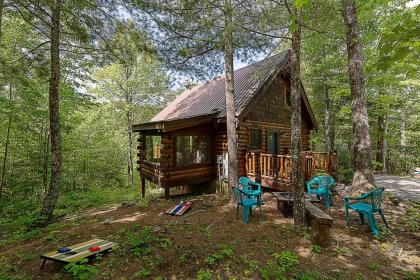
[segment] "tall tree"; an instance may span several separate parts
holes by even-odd
[[[332,115],[330,103],[331,102],[328,85],[327,86],[326,82],[324,78],[322,89],[323,93],[324,116],[324,138],[325,152],[329,152],[333,149],[332,132],[332,124],[331,117],[332,119],[331,113]]]
[[[224,49],[225,67],[225,88],[226,102],[227,124],[228,150],[228,164],[229,168],[228,177],[229,188],[237,185],[238,179],[238,171],[237,148],[236,125],[236,119],[234,99],[234,80],[233,57],[233,26],[232,5],[231,0],[225,0],[224,7],[225,18],[224,21],[224,33],[225,45]],[[233,195],[231,195],[231,201],[233,201]]]
[[[50,52],[50,70],[49,93],[49,114],[50,128],[51,150],[51,154],[52,158],[51,163],[51,176],[50,185],[46,194],[41,212],[41,216],[45,217],[47,221],[51,219],[56,204],[60,186],[62,158],[61,151],[60,117],[59,106],[59,90],[61,73],[60,75],[60,28],[61,6],[61,0],[53,0],[51,3],[51,7]]]
[[[234,99],[234,82],[233,63],[234,57],[248,60],[253,56],[250,50],[262,50],[269,44],[267,38],[254,30],[252,21],[261,13],[266,12],[264,6],[258,3],[259,10],[255,7],[256,3],[249,1],[242,2],[229,0],[217,1],[171,1],[167,2],[157,1],[139,1],[138,5],[160,26],[160,35],[164,34],[166,36],[158,36],[163,39],[156,43],[159,51],[170,65],[176,69],[192,73],[199,78],[208,77],[218,73],[224,68],[225,72],[225,85],[227,120],[228,156],[229,171],[228,176],[229,187],[236,186],[238,178],[236,127],[236,119]],[[224,64],[213,62],[220,61],[224,56]]]
[[[301,136],[302,125],[301,114],[301,91],[300,68],[301,42],[301,5],[296,5],[293,9],[293,13],[291,26],[292,34],[291,56],[290,60],[291,70],[291,103],[292,107],[291,124],[292,161],[292,165],[293,169],[292,174],[292,184],[294,192],[294,227],[297,232],[302,231],[305,226],[305,205],[304,190],[301,153],[302,149]]]
[[[348,71],[350,88],[352,96],[352,113],[353,135],[354,171],[351,193],[355,194],[363,192],[371,188],[374,182],[371,157],[371,141],[369,131],[369,126],[367,108],[367,103],[365,91],[365,79],[363,71],[363,61],[357,17],[356,4],[354,0],[342,0],[343,13],[343,17],[346,28],[346,37],[348,57]]]
[[[126,115],[127,145],[127,185],[133,187],[133,134],[132,129],[134,114],[134,99],[136,95],[145,95],[147,91],[144,86],[148,85],[151,90],[159,88],[161,79],[157,79],[155,87],[143,79],[143,85],[134,86],[136,82],[140,77],[142,69],[150,69],[138,64],[141,63],[150,63],[145,57],[152,54],[154,50],[151,47],[150,41],[143,32],[139,32],[134,23],[131,21],[125,26],[118,23],[115,34],[111,44],[116,49],[112,51],[111,59],[118,62],[123,69],[123,77],[115,82],[119,83],[117,92],[122,89],[125,102],[124,110]],[[151,64],[155,67],[154,58],[150,58]],[[147,73],[143,78],[151,78]]]

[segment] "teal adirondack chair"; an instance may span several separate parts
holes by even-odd
[[[252,208],[255,207],[259,207],[260,217],[260,222],[262,219],[262,211],[261,207],[262,203],[261,196],[261,188],[260,190],[248,191],[247,189],[243,189],[239,187],[233,187],[233,192],[236,197],[237,203],[237,208],[236,215],[238,220],[239,216],[239,208],[242,207],[243,209],[243,221],[246,225],[248,222],[248,216],[253,214],[252,213]]]
[[[364,224],[364,216],[367,216],[369,226],[374,236],[379,236],[379,231],[376,225],[374,214],[379,213],[386,227],[389,228],[388,224],[381,208],[382,196],[384,188],[376,188],[370,192],[354,198],[349,197],[345,197],[344,200],[346,212],[346,223],[349,228],[350,224],[349,209],[358,212],[361,220],[361,223]],[[350,201],[355,201],[355,203],[350,203]]]
[[[318,198],[318,199],[322,196],[324,199],[326,208],[328,209],[330,207],[330,203],[332,203],[332,197],[331,192],[334,185],[334,180],[331,176],[325,175],[319,175],[310,180],[307,184],[308,194],[315,194]],[[313,188],[312,185],[317,185],[317,188]]]

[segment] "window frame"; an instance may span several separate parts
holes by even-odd
[[[149,134],[145,134],[144,137],[144,156],[145,154],[144,160],[146,163],[158,166],[162,165],[161,164],[162,156],[161,158],[162,152],[162,135]],[[160,145],[159,157],[159,161],[153,161],[149,159],[148,160],[147,149],[147,137],[160,137]],[[152,150],[153,148],[153,143],[152,145]],[[152,152],[153,154],[153,149]]]
[[[184,133],[182,134],[174,134],[173,137],[173,159],[172,163],[173,165],[173,170],[181,170],[188,169],[197,168],[205,166],[210,166],[212,163],[212,139],[211,135],[205,134],[195,134]],[[177,138],[180,137],[187,137],[185,136],[196,137],[204,137],[208,138],[208,145],[207,149],[208,153],[208,159],[206,162],[200,163],[191,163],[183,165],[177,165]]]

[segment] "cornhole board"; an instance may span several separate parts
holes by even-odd
[[[174,207],[172,207],[168,209],[163,213],[174,216],[180,216],[182,215],[192,206],[193,202],[191,201],[185,202],[181,201]]]
[[[40,269],[43,269],[46,261],[49,260],[66,264],[79,261],[81,259],[89,257],[108,250],[112,248],[116,244],[110,241],[99,239],[93,239],[86,242],[81,243],[68,247],[72,251],[64,253],[59,253],[56,251],[41,255],[40,258],[43,259],[43,262]],[[101,249],[93,252],[89,251],[89,247],[97,246]]]

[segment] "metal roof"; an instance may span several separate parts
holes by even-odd
[[[151,122],[168,121],[212,114],[219,118],[226,117],[225,77],[221,76],[208,81],[185,91],[180,95],[165,108],[151,119]],[[234,96],[236,115],[239,115],[245,107],[269,78],[274,73],[278,73],[286,66],[291,52],[286,51],[240,69],[234,71]]]

